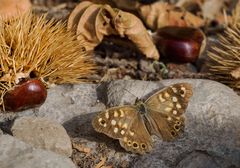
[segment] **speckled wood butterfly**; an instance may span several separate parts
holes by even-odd
[[[184,83],[178,83],[158,91],[147,99],[146,101],[138,101],[133,105],[127,105],[114,107],[110,108],[105,111],[101,112],[93,119],[92,124],[95,130],[99,132],[103,133],[115,139],[118,139],[121,145],[125,150],[130,151],[136,153],[143,154],[152,150],[152,140],[151,135],[156,135],[167,141],[175,139],[184,129],[184,118],[182,115],[185,111],[187,107],[189,100],[192,95],[192,88],[190,84]]]

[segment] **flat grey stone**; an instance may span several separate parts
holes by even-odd
[[[32,145],[36,148],[42,148],[40,149],[50,150],[57,153],[65,155],[68,157],[70,157],[72,153],[72,146],[70,138],[67,133],[63,126],[55,121],[47,119],[48,118],[32,117],[21,117],[17,119],[16,119],[13,125],[11,131],[12,129],[13,136],[27,143]]]
[[[29,145],[11,136],[7,135],[3,135],[1,136],[0,137],[0,167],[3,168],[75,168],[75,166],[72,161],[68,158],[49,151],[45,151],[40,149],[36,149]]]

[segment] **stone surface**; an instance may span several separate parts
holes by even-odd
[[[159,89],[172,84],[180,82],[187,82],[192,84],[193,88],[193,94],[185,114],[186,122],[185,132],[180,138],[173,142],[164,142],[160,139],[157,139],[155,143],[154,150],[149,154],[139,158],[137,162],[143,163],[141,167],[147,167],[153,160],[156,166],[158,164],[154,161],[160,158],[159,162],[159,166],[162,166],[162,159],[166,165],[170,167],[180,164],[178,161],[186,159],[190,165],[199,164],[199,160],[209,160],[205,162],[202,162],[200,167],[208,167],[208,165],[216,165],[218,167],[239,167],[240,165],[240,97],[229,88],[216,82],[205,80],[188,80],[167,80],[160,82],[128,81],[115,81],[106,86],[107,96],[105,103],[111,106],[114,106],[124,104],[134,104],[136,97],[140,98],[154,90]],[[201,151],[207,153],[208,158],[199,159],[197,154],[189,158],[189,154],[196,151]],[[126,91],[120,91],[122,90],[128,90]]]
[[[129,81],[124,81],[120,80],[101,85],[97,90],[98,99],[109,107],[126,104],[134,104],[136,98],[145,98],[165,86],[181,82],[187,82],[192,84],[193,88],[193,95],[190,100],[189,105],[185,114],[186,124],[184,133],[175,141],[169,142],[165,142],[160,139],[153,136],[154,140],[154,146],[153,151],[146,155],[139,156],[125,152],[120,146],[118,141],[98,133],[93,130],[91,123],[94,113],[86,114],[76,117],[63,124],[72,138],[79,139],[79,143],[85,142],[85,145],[92,149],[94,153],[101,155],[104,153],[110,163],[114,163],[116,167],[122,164],[120,160],[114,159],[115,155],[119,154],[121,158],[126,157],[130,162],[130,167],[134,167],[143,168],[147,167],[151,168],[160,167],[166,168],[189,167],[196,165],[200,168],[209,166],[222,168],[233,167],[240,167],[240,139],[239,135],[240,121],[240,97],[231,89],[226,86],[216,82],[207,80],[186,80],[166,80],[159,82]],[[98,147],[94,148],[93,144],[97,142],[101,146],[107,145],[107,149]]]
[[[36,149],[29,145],[11,136],[7,135],[3,135],[1,136],[0,137],[0,167],[3,168],[75,168],[75,166],[72,161],[68,158],[49,151],[45,151],[40,149]]]
[[[0,123],[5,121],[14,119],[14,118],[22,116],[32,116],[45,117],[62,123],[69,120],[74,117],[80,115],[98,111],[105,108],[105,106],[97,101],[96,85],[92,84],[82,84],[78,85],[61,85],[55,86],[49,89],[48,90],[48,95],[46,100],[44,104],[39,108],[35,108],[16,113],[10,113],[12,112],[4,113],[0,113]]]
[[[42,148],[40,149],[50,150],[57,153],[65,155],[69,157],[71,156],[72,152],[72,146],[70,138],[62,125],[54,121],[50,120],[46,118],[34,117],[21,117],[17,119],[16,119],[13,125],[11,131],[12,129],[13,136],[27,143],[32,145],[36,148]]]
[[[222,166],[218,165],[212,157],[206,153],[198,151],[198,152],[189,153],[187,157],[180,161],[176,168],[218,168]]]
[[[49,89],[47,101],[40,109],[29,110],[10,116],[0,116],[0,120],[6,122],[17,116],[33,115],[56,120],[62,123],[70,136],[75,142],[81,146],[80,150],[86,151],[84,147],[91,153],[78,152],[79,149],[74,149],[75,153],[73,157],[78,159],[79,167],[83,166],[84,164],[89,163],[90,167],[95,165],[100,162],[100,157],[107,157],[106,166],[112,165],[114,167],[118,167],[126,163],[124,160],[128,162],[125,167],[137,167],[142,168],[147,167],[152,168],[156,167],[171,168],[190,167],[195,164],[200,168],[209,166],[223,168],[236,168],[240,167],[240,109],[240,97],[228,87],[216,82],[207,80],[186,80],[165,80],[158,82],[130,81],[116,81],[102,84],[98,87],[92,84],[68,85],[57,86]],[[91,120],[97,113],[107,107],[125,104],[134,104],[136,98],[145,98],[156,90],[178,82],[188,82],[192,84],[193,88],[193,95],[185,114],[186,122],[185,133],[175,141],[171,142],[163,142],[161,139],[154,137],[154,147],[153,151],[146,155],[140,156],[124,151],[119,144],[118,140],[114,140],[102,134],[95,132],[91,124]],[[11,121],[9,124],[0,124],[0,128],[7,132],[6,125],[11,125]]]

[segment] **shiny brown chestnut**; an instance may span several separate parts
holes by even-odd
[[[154,36],[153,34],[153,38],[158,49],[161,55],[172,61],[177,62],[187,63],[188,62],[195,62],[198,58],[199,55],[204,51],[206,43],[206,39],[204,33],[199,29],[188,27],[184,27],[168,26],[158,29],[158,30]]]
[[[47,90],[43,83],[40,80],[36,79],[32,79],[25,81],[20,83],[20,84],[15,86],[12,90],[10,90],[5,94],[3,98],[5,110],[10,111],[18,111],[23,110],[28,108],[32,108],[40,105],[44,103],[46,99],[47,95]]]

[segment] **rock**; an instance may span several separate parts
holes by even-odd
[[[103,157],[107,158],[105,166],[119,167],[123,165],[123,161],[127,161],[124,165],[129,165],[129,167],[149,168],[156,167],[171,168],[190,167],[194,165],[201,167],[215,166],[216,164],[219,168],[234,167],[240,167],[240,121],[239,123],[240,115],[239,111],[240,107],[240,97],[231,89],[226,86],[216,82],[207,80],[194,80],[187,79],[183,80],[164,80],[159,82],[127,81],[120,80],[102,84],[100,86],[92,84],[68,85],[57,86],[49,89],[48,97],[44,105],[38,109],[28,110],[15,114],[11,113],[13,117],[0,116],[1,122],[19,116],[33,115],[56,120],[62,123],[70,136],[77,144],[82,145],[79,152],[76,148],[72,158],[78,158],[79,168],[88,162],[89,167],[93,167],[100,162],[99,158]],[[91,124],[92,118],[96,115],[98,111],[102,111],[106,107],[115,106],[123,104],[134,104],[136,98],[146,97],[157,89],[163,88],[165,86],[179,82],[188,82],[192,84],[193,88],[193,94],[188,107],[184,115],[186,119],[186,125],[184,133],[179,138],[172,142],[164,142],[160,139],[153,136],[154,140],[154,146],[153,151],[146,155],[140,156],[126,152],[119,144],[118,140],[114,140],[102,134],[95,132]],[[3,124],[3,129],[0,121],[0,127],[7,133],[6,124]],[[91,153],[84,153],[89,150]]]
[[[50,151],[45,151],[41,149],[36,149],[29,145],[11,136],[7,135],[4,135],[0,136],[0,150],[1,148],[0,157],[0,162],[1,168],[57,168],[75,168],[75,166],[71,160],[61,155],[59,155]]]
[[[3,135],[3,132],[0,128],[0,135]]]
[[[205,153],[198,151],[200,152],[195,152],[191,153],[185,158],[179,162],[178,166],[175,168],[194,168],[192,167],[199,168],[219,168],[219,165],[215,162],[213,158],[207,154],[203,154]]]
[[[98,103],[96,89],[97,85],[91,84],[81,84],[79,85],[59,85],[48,89],[48,96],[44,104],[39,108],[35,108],[16,113],[10,113],[12,112],[4,113],[0,113],[0,123],[3,122],[14,119],[14,118],[24,116],[32,116],[45,117],[49,119],[54,120],[60,123],[66,122],[74,117],[87,113],[96,112],[105,108],[105,105],[101,103]]]
[[[13,125],[11,131],[12,129],[13,136],[27,143],[32,145],[36,148],[42,148],[40,149],[50,150],[57,153],[65,155],[68,157],[70,157],[72,153],[72,146],[71,141],[66,131],[62,125],[54,121],[50,120],[46,118],[32,117],[21,117],[17,119],[16,119]]]
[[[160,139],[156,139],[153,151],[149,154],[135,160],[136,162],[142,163],[142,167],[149,167],[154,161],[154,165],[162,166],[162,160],[169,167],[180,164],[180,160],[189,159],[189,154],[196,151],[201,151],[208,154],[208,158],[204,158],[198,154],[192,155],[191,162],[189,165],[199,165],[199,160],[209,160],[205,162],[202,162],[200,167],[210,167],[207,165],[217,165],[222,168],[229,167],[240,167],[240,121],[239,123],[240,115],[239,111],[240,107],[240,97],[231,89],[226,86],[216,82],[207,80],[194,80],[186,79],[184,80],[164,80],[161,82],[127,81],[114,81],[105,86],[106,94],[105,103],[109,106],[115,106],[125,104],[134,104],[137,97],[140,98],[155,90],[175,83],[184,82],[192,83],[193,89],[193,95],[185,114],[186,122],[185,130],[183,135],[175,141],[171,142],[165,142]],[[159,159],[159,164],[155,162]]]

